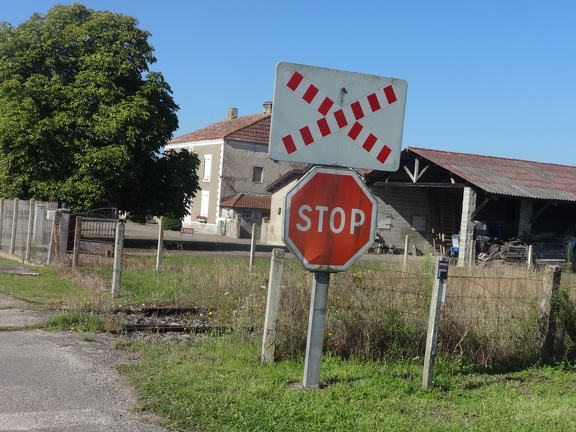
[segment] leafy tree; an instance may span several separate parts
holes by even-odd
[[[169,214],[180,219],[188,213],[188,207],[198,188],[197,168],[199,164],[197,156],[186,151],[162,153],[162,148],[178,127],[177,108],[171,90],[161,74],[149,70],[149,65],[156,61],[152,47],[148,42],[149,33],[138,28],[136,18],[104,11],[94,11],[78,3],[70,6],[56,5],[45,15],[35,14],[26,22],[16,28],[7,23],[0,23],[0,197],[66,201],[73,211],[84,211],[95,207],[114,206],[129,213],[132,219],[142,220],[150,216]]]

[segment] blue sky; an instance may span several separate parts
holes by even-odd
[[[87,0],[82,3],[92,9],[118,12],[136,17],[141,28],[149,31],[158,61],[150,69],[162,72],[172,88],[174,99],[180,107],[178,136],[222,119],[231,107],[237,107],[240,115],[260,112],[264,101],[273,100],[275,64],[282,61],[404,79],[409,82],[402,147],[412,146],[572,165],[576,165],[576,3],[572,0],[487,0],[480,2],[461,0],[440,0],[427,2],[422,0],[289,1],[259,0],[230,1],[182,0]],[[25,21],[35,12],[45,14],[54,3],[70,4],[70,1],[21,0],[2,3],[0,19],[16,26]]]

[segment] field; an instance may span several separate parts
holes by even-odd
[[[301,390],[311,277],[296,261],[285,260],[276,362],[267,366],[260,365],[260,351],[270,260],[258,259],[251,270],[245,257],[222,258],[179,255],[166,255],[161,271],[155,271],[153,257],[124,256],[121,299],[109,298],[110,263],[102,258],[83,259],[79,271],[39,269],[56,288],[54,298],[33,292],[33,288],[9,289],[6,280],[1,284],[3,293],[23,292],[39,304],[62,304],[62,314],[52,324],[54,328],[85,331],[117,330],[120,324],[111,312],[114,307],[151,305],[196,306],[225,332],[188,334],[174,337],[159,333],[143,337],[119,336],[118,348],[141,352],[141,362],[120,367],[141,394],[140,409],[159,412],[165,425],[175,430],[222,431],[345,431],[353,430],[494,431],[572,431],[576,425],[576,377],[573,372],[570,318],[573,307],[571,297],[575,282],[573,275],[563,275],[557,302],[557,333],[554,358],[544,364],[539,357],[539,310],[545,291],[546,272],[507,267],[473,271],[451,267],[447,294],[442,313],[439,340],[439,357],[432,389],[422,390],[422,356],[434,270],[433,259],[412,260],[406,269],[392,257],[362,260],[346,273],[332,276],[329,292],[329,305],[320,391]]]

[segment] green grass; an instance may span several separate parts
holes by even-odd
[[[568,365],[497,369],[482,368],[471,363],[470,357],[442,347],[453,358],[439,359],[436,364],[434,386],[428,390],[422,390],[422,358],[412,349],[389,353],[415,337],[411,329],[427,316],[431,265],[424,260],[410,273],[401,275],[386,263],[367,262],[331,279],[326,345],[333,349],[340,343],[354,348],[362,343],[379,347],[375,361],[361,350],[349,351],[349,358],[332,354],[326,348],[321,371],[322,390],[303,390],[298,387],[304,369],[302,341],[306,331],[311,275],[292,263],[286,262],[279,333],[290,348],[280,361],[268,366],[259,364],[261,331],[264,313],[269,262],[257,259],[255,271],[248,271],[248,259],[166,256],[161,272],[154,271],[155,259],[148,257],[125,257],[122,279],[122,298],[113,300],[109,297],[110,259],[94,258],[93,262],[83,256],[79,273],[59,269],[69,280],[62,279],[53,269],[38,267],[39,277],[0,275],[0,291],[43,307],[60,306],[62,312],[47,324],[50,329],[97,332],[110,327],[112,306],[151,304],[210,307],[217,321],[230,326],[230,332],[220,336],[191,335],[187,342],[169,343],[120,339],[117,348],[141,351],[141,361],[121,366],[141,396],[139,409],[157,412],[170,430],[207,432],[248,431],[552,431],[576,430],[576,373]],[[474,297],[461,296],[461,304],[453,300],[446,304],[463,308],[458,317],[475,312],[488,296],[486,292],[504,291],[509,295],[503,314],[513,307],[511,293],[527,291],[522,278],[502,278],[502,285],[494,286],[494,279],[458,278],[459,270],[454,268],[449,293],[454,300],[459,291],[474,293]],[[520,308],[514,324],[529,323],[531,317]],[[563,285],[569,291],[576,287],[573,275],[563,278]],[[506,325],[489,335],[506,338]],[[450,334],[459,329],[457,322],[451,321]],[[404,296],[392,296],[404,287]],[[424,314],[415,314],[417,303]],[[244,333],[244,329],[255,329],[255,333]],[[384,335],[381,342],[372,335]],[[524,345],[532,345],[534,340],[526,340]],[[450,310],[445,308],[444,323]],[[568,297],[562,300],[572,307]],[[404,318],[401,311],[410,311]]]
[[[322,380],[325,386],[322,390],[303,390],[297,386],[303,373],[303,361],[285,361],[268,366],[259,365],[258,341],[251,342],[214,338],[199,344],[146,345],[134,344],[129,348],[141,351],[144,359],[139,363],[121,367],[144,397],[139,409],[156,411],[165,418],[164,425],[180,431],[332,431],[538,431],[567,431],[576,428],[576,374],[556,368],[532,368],[519,372],[504,374],[472,373],[453,362],[438,362],[435,387],[431,390],[423,390],[421,386],[422,368],[418,361],[392,362],[364,362],[353,359],[343,360],[325,355],[322,365]]]
[[[0,292],[14,297],[40,307],[45,306],[55,306],[65,303],[81,301],[86,298],[86,293],[78,286],[64,279],[55,272],[52,268],[37,266],[30,266],[40,275],[34,276],[26,276],[0,273]],[[0,265],[16,265],[17,263],[6,259],[0,258]]]

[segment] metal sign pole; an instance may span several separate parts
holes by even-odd
[[[318,389],[320,385],[320,372],[322,357],[322,352],[326,319],[327,297],[330,276],[330,272],[314,272],[314,283],[313,283],[308,327],[306,353],[303,383],[303,387],[309,389]]]

